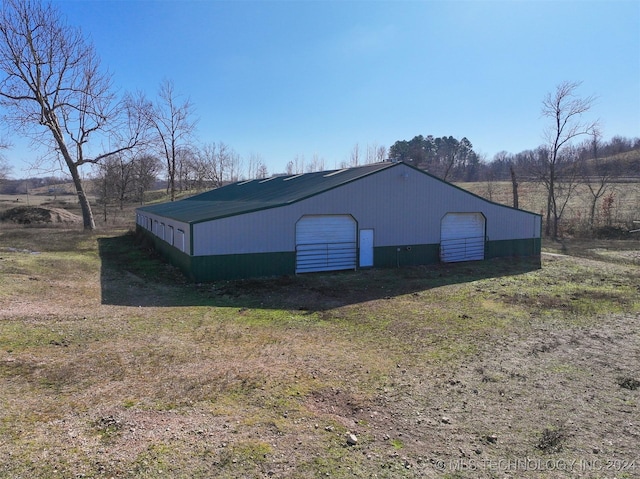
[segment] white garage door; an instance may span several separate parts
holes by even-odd
[[[296,225],[296,273],[352,269],[356,269],[356,223],[353,217],[346,215],[315,215],[313,216],[303,216]]]
[[[441,238],[440,253],[441,261],[446,262],[452,262],[478,260],[484,259],[485,237],[485,217],[480,213],[448,213],[443,218],[441,222]]]

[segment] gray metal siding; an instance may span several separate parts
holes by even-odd
[[[540,216],[489,202],[402,164],[401,167],[384,170],[351,183],[286,206],[200,223],[194,225],[194,255],[209,255],[295,251],[295,224],[304,215],[330,215],[351,214],[355,219],[360,229],[376,229],[376,247],[423,244],[438,244],[440,240],[440,221],[447,212],[481,212],[486,218],[486,239],[495,240],[540,238]]]
[[[137,213],[136,218],[136,223],[142,227],[148,230],[160,239],[170,244],[173,242],[172,246],[177,247],[181,251],[189,254],[190,235],[190,225],[186,223],[182,223],[168,218],[152,214],[146,211]]]

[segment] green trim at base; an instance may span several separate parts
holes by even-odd
[[[270,253],[235,254],[210,256],[197,256],[191,258],[191,275],[195,281],[202,282],[217,280],[230,280],[274,276],[281,276],[295,273],[295,252],[274,252]]]
[[[191,257],[174,246],[159,238],[146,229],[138,225],[136,229],[137,234],[142,234],[145,238],[153,243],[155,249],[160,253],[164,260],[181,270],[182,272],[187,278],[192,279],[191,268]]]
[[[410,245],[377,247],[374,248],[374,267],[395,267],[434,264],[439,262],[439,244],[427,244],[425,245]]]
[[[231,280],[295,274],[296,255],[294,251],[284,252],[237,254],[206,256],[189,256],[142,228],[137,229],[151,240],[156,248],[168,262],[179,268],[188,279],[195,282],[207,282],[219,280]],[[440,262],[439,254],[440,244],[425,244],[377,247],[374,248],[374,267],[397,267],[436,264]],[[485,247],[485,259],[504,257],[541,257],[541,238],[528,239],[493,241],[487,241]]]
[[[295,274],[295,252],[256,253],[248,254],[238,254],[203,256],[191,256],[170,245],[145,229],[138,226],[137,231],[153,242],[155,248],[163,257],[166,261],[180,269],[187,278],[194,282],[208,282],[218,280],[230,280]]]
[[[487,241],[485,245],[485,259],[504,257],[540,256],[541,252],[541,238],[532,238],[528,239],[522,239],[491,241]]]

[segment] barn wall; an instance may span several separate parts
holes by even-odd
[[[317,214],[350,214],[356,219],[359,229],[375,229],[374,247],[379,248],[413,245],[436,245],[440,243],[440,221],[447,212],[482,212],[487,219],[486,234],[489,241],[540,238],[540,216],[489,202],[472,194],[436,179],[407,166],[402,165],[377,173],[340,187],[287,206],[197,224],[193,225],[194,237],[194,255],[216,255],[277,252],[290,252],[295,250],[295,224],[302,215]],[[389,254],[380,252],[379,257],[386,258]]]
[[[218,280],[230,280],[259,277],[278,276],[286,275],[295,273],[296,256],[294,252],[279,253],[237,254],[191,257],[191,263],[190,274],[195,281],[204,282]]]
[[[173,219],[153,214],[146,211],[136,211],[136,224],[137,228],[142,229],[171,246],[174,246],[182,252],[190,255],[191,247],[191,235],[190,224],[179,222]]]
[[[530,239],[522,239],[491,241],[487,241],[485,248],[485,259],[502,257],[523,256],[539,256],[541,251],[541,238],[532,238]]]
[[[195,257],[186,255],[143,228],[138,227],[154,244],[156,248],[169,263],[179,268],[188,279],[195,282],[202,282],[295,274],[295,252],[279,253],[241,254],[219,255]],[[374,266],[379,267],[397,267],[436,264],[439,262],[439,244],[430,245],[410,245],[402,247],[374,247]],[[501,257],[520,256],[539,256],[540,248],[540,239],[489,241],[486,245],[485,259]]]
[[[439,244],[433,244],[419,245],[416,244],[412,245],[396,246],[374,247],[374,266],[381,267],[393,267],[412,266],[430,264],[434,264],[439,262]]]
[[[137,232],[140,234],[144,234],[153,244],[155,249],[171,264],[181,270],[184,275],[191,280],[198,280],[193,274],[191,269],[192,257],[178,249],[154,234],[148,229],[140,225],[137,225]]]
[[[290,205],[190,225],[141,211],[137,214],[138,229],[145,232],[170,262],[178,267],[193,281],[205,281],[291,274],[295,273],[295,238],[296,222],[304,215],[349,214],[355,218],[358,229],[374,229],[374,267],[392,267],[439,263],[440,259],[441,220],[449,212],[465,213],[480,212],[486,217],[486,234],[485,259],[506,256],[540,256],[541,216],[492,203],[405,165],[399,165]],[[185,232],[185,253],[169,243],[165,233],[170,225]],[[161,238],[160,224],[164,224],[165,240]]]

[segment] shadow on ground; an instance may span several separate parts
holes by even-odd
[[[522,274],[541,268],[540,258],[504,258],[485,261],[437,265],[310,274],[196,284],[188,282],[179,270],[166,263],[150,248],[138,243],[133,233],[120,236],[102,238],[98,240],[101,263],[102,304],[147,307],[204,306],[236,307],[319,311],[369,301],[389,298],[453,284],[465,283],[483,279]]]

